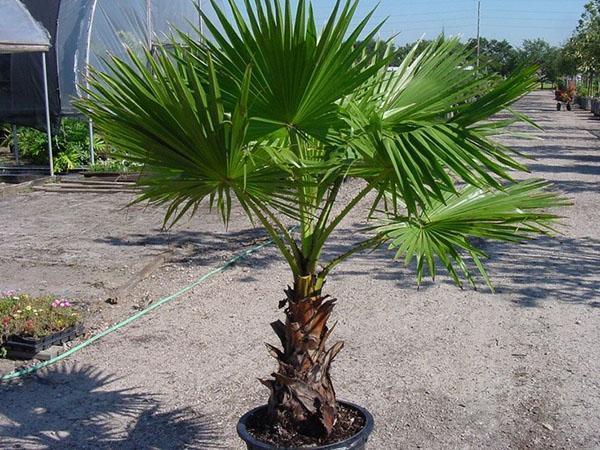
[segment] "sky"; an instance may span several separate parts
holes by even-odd
[[[573,32],[583,11],[583,7],[587,0],[481,0],[481,35],[488,38],[506,39],[514,46],[520,46],[524,39],[542,38],[554,45],[562,44]],[[477,22],[477,0],[361,0],[359,15],[364,15],[379,3],[375,17],[378,21],[390,17],[381,32],[382,39],[398,33],[396,40],[398,44],[413,42],[423,35],[427,38],[436,37],[443,29],[447,35],[460,35],[465,39],[476,36]],[[331,10],[334,0],[312,0],[318,21],[323,22]]]

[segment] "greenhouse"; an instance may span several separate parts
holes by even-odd
[[[25,16],[40,29],[45,28],[46,47],[36,44],[35,51],[46,51],[49,117],[52,128],[56,128],[62,116],[78,115],[72,101],[83,95],[90,67],[103,71],[106,56],[126,57],[128,49],[138,54],[172,38],[174,28],[187,33],[194,33],[195,29],[202,28],[200,8],[208,14],[207,1],[197,0],[43,0],[1,0],[2,39],[8,42],[17,41],[21,38],[31,40],[41,35],[42,31],[33,33],[20,17]],[[29,46],[26,53],[16,53],[15,49],[0,55],[0,122],[45,129],[47,125],[44,92],[44,69],[40,55],[31,53],[33,47]]]
[[[22,3],[17,0],[0,0],[0,51],[0,122],[11,118],[11,112],[13,125],[18,119],[17,113],[32,120],[37,124],[45,127],[49,137],[51,136],[50,110],[46,53],[50,50],[50,36],[48,32],[40,23],[36,21]],[[50,172],[53,176],[52,157],[52,141],[48,138],[48,146],[50,165]],[[25,71],[19,68],[18,61],[29,61],[29,70]],[[23,106],[16,108],[20,96],[24,97]],[[34,97],[37,101],[34,106],[28,98]],[[12,131],[16,134],[14,126]]]

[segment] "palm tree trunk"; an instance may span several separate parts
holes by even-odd
[[[331,433],[336,422],[338,410],[335,393],[329,374],[330,365],[343,346],[343,342],[339,342],[328,349],[324,348],[332,330],[326,325],[337,300],[322,296],[315,286],[315,276],[297,278],[293,287],[286,291],[287,298],[280,303],[281,308],[285,308],[286,322],[278,321],[271,324],[282,343],[283,351],[267,344],[270,354],[278,360],[279,368],[271,380],[261,380],[271,391],[269,402],[269,415],[286,430],[296,430],[306,435],[327,436]]]

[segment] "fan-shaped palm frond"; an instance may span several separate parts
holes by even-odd
[[[491,289],[494,289],[480,258],[487,255],[472,242],[472,238],[511,242],[515,243],[554,231],[552,225],[558,216],[543,210],[558,205],[568,205],[567,201],[546,190],[548,183],[538,180],[534,180],[512,184],[502,191],[494,190],[485,190],[472,186],[465,187],[457,194],[446,194],[443,202],[435,201],[417,217],[407,217],[399,216],[389,220],[387,224],[376,229],[377,233],[386,237],[390,242],[389,247],[396,250],[396,258],[404,257],[406,265],[415,259],[418,281],[422,280],[426,266],[434,279],[436,274],[436,258],[442,263],[456,283],[462,286],[458,268],[475,288],[475,283],[465,259],[464,254],[469,256]]]
[[[400,67],[392,73],[380,71],[365,88],[347,101],[345,105],[346,119],[354,132],[348,143],[359,160],[351,174],[370,180],[384,172],[388,174],[381,182],[387,191],[396,193],[411,213],[415,214],[433,199],[442,200],[446,191],[454,192],[457,179],[470,185],[501,187],[501,180],[512,180],[509,170],[527,170],[514,157],[514,152],[489,138],[484,129],[472,125],[506,107],[530,90],[536,82],[533,68],[525,68],[505,81],[498,81],[494,75],[481,76],[473,70],[471,55],[465,50],[457,39],[444,40],[440,38],[419,55],[411,52]],[[504,127],[513,122],[505,122]]]
[[[250,87],[250,115],[256,119],[250,126],[250,136],[257,138],[276,131],[293,129],[300,133],[325,138],[331,130],[342,125],[339,113],[339,101],[359,87],[381,67],[385,65],[385,61],[374,62],[360,57],[370,38],[376,35],[380,26],[366,32],[366,38],[359,42],[358,38],[364,32],[372,13],[352,27],[358,0],[337,0],[330,17],[319,33],[312,7],[305,1],[299,1],[294,11],[289,0],[283,4],[278,0],[244,0],[245,9],[242,13],[235,0],[228,0],[232,20],[212,1],[218,19],[203,16],[211,39],[198,41],[186,35],[181,35],[187,46],[198,58],[197,70],[206,71],[206,55],[210,53],[221,79],[224,101],[231,105],[236,103],[245,68],[251,66],[253,71]]]
[[[80,104],[84,110],[111,140],[112,144],[129,159],[144,165],[144,173],[140,182],[145,191],[138,201],[149,200],[170,205],[165,221],[176,222],[181,215],[207,198],[219,208],[226,223],[229,217],[232,196],[241,193],[261,202],[283,204],[289,190],[285,172],[272,162],[266,149],[256,145],[248,145],[246,134],[249,120],[247,110],[250,69],[246,71],[237,105],[231,112],[225,111],[221,98],[221,92],[212,62],[208,59],[210,83],[204,88],[192,67],[173,60],[161,49],[156,56],[147,55],[142,59],[133,54],[129,56],[134,65],[130,65],[119,59],[112,59],[113,75],[94,72],[92,82],[96,88],[89,92],[90,98]]]

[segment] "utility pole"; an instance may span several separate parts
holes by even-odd
[[[197,0],[198,17],[199,23],[198,22],[200,34],[203,35],[204,31],[204,22],[201,13],[203,10],[202,0]]]
[[[153,50],[153,37],[154,31],[153,27],[152,6],[152,0],[146,0],[146,10],[147,42],[148,50],[151,54]]]
[[[478,0],[477,17],[477,68],[479,68],[480,62],[480,40],[481,36],[480,35],[481,13],[481,0]]]

